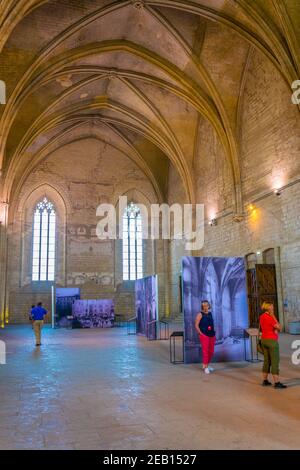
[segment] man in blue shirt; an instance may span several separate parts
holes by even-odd
[[[36,346],[40,346],[41,344],[41,332],[44,321],[44,317],[47,313],[47,310],[42,307],[42,302],[39,302],[36,307],[32,308],[31,312],[31,316],[33,321],[33,327],[36,339]]]

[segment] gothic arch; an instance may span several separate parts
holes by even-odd
[[[19,197],[18,201],[15,202],[15,210],[10,212],[10,231],[14,233],[18,232],[21,240],[20,255],[20,276],[19,283],[21,287],[28,285],[32,282],[31,278],[32,256],[33,218],[35,206],[45,197],[55,205],[56,215],[56,247],[55,276],[55,281],[59,284],[65,285],[66,267],[66,233],[67,215],[71,208],[69,201],[62,196],[60,190],[56,188],[51,184],[47,183],[36,185],[36,187],[25,190]]]

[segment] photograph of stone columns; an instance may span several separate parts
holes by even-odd
[[[300,450],[300,0],[0,0],[0,450],[95,451],[101,456],[171,452],[175,456],[206,451]]]
[[[183,305],[185,336],[185,363],[200,362],[201,349],[197,332],[194,326],[196,316],[201,309],[201,300],[209,299],[214,321],[216,344],[214,357],[215,361],[221,362],[245,360],[245,351],[244,332],[249,326],[249,318],[247,304],[246,281],[245,263],[243,258],[205,257],[184,257],[182,261],[183,293]]]
[[[157,329],[155,321],[158,320],[158,313],[157,309],[158,301],[157,280],[157,276],[147,276],[149,277],[139,279],[135,281],[135,302],[136,324],[136,333],[144,335],[153,340],[157,339]]]

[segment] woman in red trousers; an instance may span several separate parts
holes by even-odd
[[[199,339],[202,347],[202,352],[203,370],[207,375],[214,370],[209,366],[212,359],[214,353],[215,339],[215,334],[214,323],[212,315],[210,311],[210,303],[206,300],[201,302],[201,312],[197,314],[195,321],[195,329],[199,335]]]

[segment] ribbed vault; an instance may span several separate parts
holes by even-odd
[[[92,137],[100,140],[120,150],[135,162],[150,180],[159,200],[165,200],[169,166],[173,165],[180,176],[188,201],[195,202],[195,182],[193,176],[193,164],[196,150],[202,146],[197,137],[199,116],[205,118],[214,129],[223,148],[231,174],[234,209],[237,214],[242,212],[239,148],[239,118],[249,61],[253,50],[259,51],[272,63],[288,87],[300,74],[299,52],[300,30],[300,17],[296,15],[294,2],[275,0],[249,2],[245,0],[181,0],[121,1],[103,0],[73,0],[67,1],[7,0],[0,3],[0,78],[5,81],[7,88],[7,104],[1,107],[0,138],[1,200],[9,202],[19,190],[26,178],[39,162],[55,150],[69,143]]]

